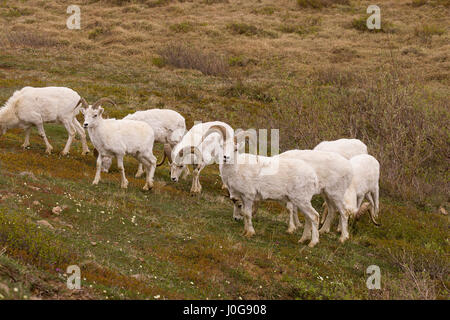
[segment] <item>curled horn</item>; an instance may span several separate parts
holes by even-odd
[[[203,142],[206,138],[208,136],[213,133],[218,132],[223,138],[225,143],[230,137],[229,138],[228,133],[226,127],[222,125],[212,125],[203,136],[202,140]],[[234,140],[235,144],[237,140],[235,138]]]
[[[98,100],[97,100],[92,106],[93,109],[97,109],[100,105],[106,102],[107,102],[115,106],[116,108],[116,105],[114,101],[112,99],[108,98],[102,98]]]
[[[169,162],[171,162],[171,157],[170,152],[171,154],[171,148],[169,144],[164,144],[164,155],[162,160],[158,165],[157,163],[157,167],[161,166],[165,161],[166,158],[169,158]]]
[[[81,107],[88,108],[88,104],[84,98],[82,96],[79,101],[75,107],[74,110],[81,104],[83,106]]]
[[[164,147],[164,152],[167,158],[170,163],[172,162],[172,148],[170,144],[165,144]]]

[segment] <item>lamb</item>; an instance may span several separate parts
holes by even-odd
[[[226,126],[217,124],[210,127],[205,134],[205,139],[216,131],[221,134],[224,140],[223,147],[223,162],[219,167],[222,180],[229,191],[231,200],[239,204],[244,220],[245,236],[250,237],[254,235],[255,231],[252,224],[252,210],[255,202],[269,199],[285,202],[289,211],[300,208],[306,219],[311,225],[310,233],[311,239],[309,246],[314,247],[319,241],[318,225],[319,221],[319,215],[310,203],[313,195],[320,193],[320,187],[317,175],[312,167],[304,161],[290,158],[261,156],[245,153],[238,153],[238,145],[230,136]],[[194,147],[190,150],[201,156],[201,152]],[[233,148],[230,151],[230,143]]]
[[[203,138],[205,134],[212,126],[219,125],[225,128],[229,136],[234,137],[234,130],[226,123],[218,121],[201,123],[195,125],[184,135],[182,139],[173,149],[169,159],[171,170],[171,177],[172,181],[177,182],[181,173],[187,169],[187,164],[192,164],[194,165],[192,186],[190,191],[193,193],[200,193],[202,188],[199,179],[200,172],[205,166],[213,163],[221,158],[221,153],[224,142],[223,138],[218,134],[213,134],[205,139]],[[193,146],[197,152],[189,159],[185,158],[187,154],[192,154]]]
[[[72,89],[64,87],[45,87],[41,88],[25,87],[14,93],[0,110],[0,128],[3,135],[9,129],[17,127],[25,129],[25,139],[22,147],[27,148],[30,144],[29,140],[31,129],[33,125],[37,127],[39,134],[43,139],[46,145],[46,153],[51,154],[53,148],[49,142],[45,133],[44,127],[44,123],[54,122],[63,124],[68,133],[68,139],[61,155],[67,155],[77,132],[81,138],[83,156],[89,152],[86,140],[86,135],[84,130],[76,118],[79,111],[78,104],[77,104],[80,99],[80,95]]]
[[[339,139],[332,141],[324,141],[318,144],[313,150],[320,151],[334,152],[339,154],[349,160],[353,157],[357,155],[364,154],[368,154],[367,147],[363,142],[358,139]]]
[[[118,167],[121,172],[121,187],[126,189],[128,185],[123,164],[123,159],[126,154],[132,155],[144,166],[146,174],[146,182],[143,189],[148,190],[153,187],[153,178],[156,166],[156,158],[153,154],[154,134],[153,129],[146,123],[141,121],[129,120],[103,119],[102,116],[104,110],[101,106],[102,103],[107,102],[116,105],[112,100],[105,98],[100,99],[92,105],[88,105],[82,97],[78,103],[83,105],[81,111],[84,115],[84,127],[88,129],[89,136],[94,146],[99,153],[97,159],[96,174],[93,183],[95,185],[99,184],[103,158],[107,157],[110,158],[114,156],[117,158]]]
[[[172,149],[179,143],[186,132],[186,126],[184,117],[176,111],[168,109],[149,109],[151,110],[138,111],[123,118],[125,120],[133,120],[144,121],[152,127],[155,135],[155,141],[164,144],[164,156],[161,162],[156,166],[159,166],[163,164],[166,158],[170,158]],[[112,162],[112,158],[106,157],[102,163],[102,172],[108,172]],[[136,175],[136,179],[143,175],[143,171],[142,164],[140,163]]]
[[[349,159],[353,169],[353,179],[346,196],[348,202],[359,210],[355,214],[356,219],[366,210],[366,206],[362,206],[362,202],[366,197],[371,205],[369,210],[371,219],[374,224],[378,226],[379,225],[377,221],[379,209],[379,184],[380,166],[378,161],[373,156],[365,154],[361,154]],[[330,210],[321,229],[322,232],[329,232],[334,216],[334,210]]]

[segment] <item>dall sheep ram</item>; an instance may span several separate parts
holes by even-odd
[[[89,151],[86,140],[86,134],[76,117],[79,111],[78,103],[80,100],[80,95],[72,89],[64,87],[45,87],[41,88],[25,87],[14,93],[0,110],[0,123],[1,133],[4,134],[9,129],[18,127],[25,129],[25,139],[22,147],[27,148],[30,144],[29,139],[32,126],[36,126],[40,136],[42,137],[46,145],[46,153],[50,154],[53,148],[49,142],[45,133],[44,127],[44,123],[62,123],[68,132],[68,139],[61,155],[68,155],[72,143],[77,132],[80,135],[82,144],[82,155],[87,154]]]
[[[146,122],[147,124],[151,126],[154,132],[155,141],[164,144],[164,156],[161,162],[156,166],[159,166],[163,164],[166,158],[170,159],[172,150],[181,140],[186,132],[185,118],[176,111],[168,109],[150,109],[148,110],[138,111],[132,114],[125,116],[122,120],[133,120]],[[112,158],[106,157],[102,163],[102,171],[108,172],[112,162]],[[142,163],[140,163],[135,177],[138,178],[144,173]]]
[[[269,200],[278,200],[286,203],[289,211],[299,208],[311,225],[309,246],[313,247],[319,242],[319,234],[318,230],[319,216],[316,210],[312,207],[311,202],[313,195],[320,193],[320,187],[317,175],[312,167],[304,161],[290,158],[260,156],[252,154],[238,152],[238,146],[234,140],[228,133],[228,128],[217,124],[210,127],[203,137],[206,138],[215,132],[219,133],[224,141],[223,148],[223,162],[220,167],[221,177],[229,192],[232,201],[241,204],[241,211],[244,218],[244,233],[247,238],[256,234],[252,224],[252,214],[253,206],[256,201]],[[190,150],[196,153],[201,157],[200,151],[194,147]]]
[[[109,158],[116,157],[119,170],[121,171],[121,188],[127,188],[128,182],[126,178],[123,163],[123,159],[126,154],[132,155],[144,166],[146,174],[146,182],[143,189],[148,190],[153,187],[153,178],[156,166],[156,158],[153,154],[154,134],[153,129],[146,123],[141,121],[129,120],[103,119],[102,114],[104,110],[101,106],[102,103],[107,102],[116,105],[112,100],[105,98],[100,99],[92,105],[88,105],[82,97],[79,103],[83,105],[81,111],[84,115],[84,127],[87,128],[91,141],[98,152],[96,174],[93,183],[95,186],[100,180],[102,162],[105,157]]]
[[[217,133],[204,138],[207,131],[214,126],[222,126],[230,137],[234,137],[234,130],[226,123],[218,121],[201,123],[195,125],[185,134],[180,142],[173,148],[172,153],[169,159],[171,170],[171,177],[172,181],[177,182],[182,172],[188,169],[186,165],[190,164],[194,165],[191,193],[200,193],[202,188],[199,179],[200,172],[205,166],[213,163],[216,161],[221,159],[221,152],[223,149],[225,141],[223,140],[222,136]],[[191,153],[193,149],[198,150],[194,153]],[[193,155],[188,158],[185,155]]]
[[[367,209],[366,206],[362,206],[362,203],[365,198],[369,201],[371,206],[369,210],[371,219],[374,224],[378,226],[379,225],[377,221],[379,209],[379,184],[380,166],[378,161],[373,156],[365,154],[358,155],[350,159],[353,171],[353,177],[352,182],[346,194],[346,200],[349,205],[356,208],[358,211],[354,214],[356,219]],[[329,232],[334,216],[334,210],[329,210],[328,214],[322,227],[320,232]]]
[[[282,158],[289,158],[301,160],[305,162],[313,168],[318,178],[320,191],[326,202],[333,212],[337,210],[340,214],[341,233],[340,242],[344,242],[349,238],[348,229],[348,218],[356,212],[356,207],[346,200],[346,193],[351,184],[353,177],[353,170],[350,161],[338,154],[333,152],[327,152],[312,150],[291,150],[276,156]],[[304,230],[301,241],[306,241],[310,236],[310,221],[306,220]],[[324,232],[321,227],[320,233]],[[293,211],[296,216],[295,207]]]
[[[334,152],[339,154],[349,160],[355,156],[363,154],[368,154],[367,146],[359,139],[350,139],[345,138],[332,141],[324,141],[318,144],[313,150],[319,151]],[[326,218],[328,214],[328,209],[327,204],[325,201],[323,204],[323,213],[321,219],[321,223],[324,223]],[[338,232],[341,228],[339,223],[339,225]]]

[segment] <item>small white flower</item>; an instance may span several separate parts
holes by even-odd
[[[159,299],[160,297],[160,295],[156,295],[155,297],[154,295],[154,299]]]

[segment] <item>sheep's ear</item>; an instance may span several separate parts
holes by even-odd
[[[80,108],[81,113],[82,113],[84,116],[85,112],[86,109],[82,107],[83,108]]]
[[[99,107],[98,110],[98,115],[102,115],[104,110],[102,107]]]

